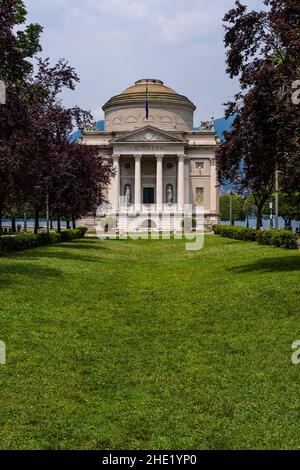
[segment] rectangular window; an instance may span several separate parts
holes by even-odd
[[[196,205],[203,205],[204,203],[204,188],[202,187],[197,187],[196,190],[196,195],[195,199],[196,201]]]
[[[204,161],[196,161],[195,164],[195,166],[197,170],[201,170],[204,169]]]

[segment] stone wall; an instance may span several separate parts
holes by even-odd
[[[105,114],[105,130],[110,132],[115,131],[127,131],[129,132],[140,128],[148,124],[166,131],[170,131],[175,130],[184,131],[193,129],[193,112],[182,107],[166,106],[155,104],[152,107],[150,104],[149,115],[149,119],[145,120],[145,110],[144,106],[133,106],[135,107],[125,106],[127,108],[119,107],[108,110]]]

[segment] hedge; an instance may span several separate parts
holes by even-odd
[[[217,225],[213,225],[213,229],[214,233],[224,237],[247,241],[255,241],[260,244],[269,245],[290,249],[297,249],[297,236],[289,230],[280,229],[276,230],[258,230],[237,226]]]
[[[214,225],[213,225],[213,229],[214,233],[220,235],[224,237],[232,238],[240,240],[249,241],[256,241],[256,230],[249,228],[242,227],[238,226]]]
[[[4,236],[0,237],[0,255],[10,252],[33,248],[68,241],[75,239],[83,238],[88,228],[80,227],[75,229],[66,230],[60,233],[54,232],[45,232],[37,234],[22,234],[14,236]]]
[[[289,249],[293,249],[297,248],[297,238],[296,234],[293,234],[291,230],[278,229],[274,230],[270,230],[258,231],[256,239],[257,243],[267,245],[271,245],[276,247],[280,247]]]

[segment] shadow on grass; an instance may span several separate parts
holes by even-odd
[[[39,250],[37,253],[33,253],[27,254],[28,255],[22,259],[31,260],[36,260],[40,258],[49,259],[54,259],[67,260],[85,262],[98,263],[102,260],[101,259],[100,257],[92,256],[88,256],[81,253],[69,253],[57,251],[43,251],[43,252]]]
[[[6,263],[0,266],[0,289],[16,284],[17,278],[14,276],[25,276],[31,279],[38,279],[45,278],[43,279],[52,278],[57,278],[63,276],[62,272],[56,268],[47,268],[33,264],[28,264],[15,263],[15,261],[12,263]],[[13,276],[13,279],[3,279],[3,276]]]
[[[97,251],[105,249],[102,245],[86,242],[79,241],[77,242],[67,242],[58,244],[45,247],[41,247],[30,250],[25,250],[21,252],[17,253],[9,254],[8,257],[14,257],[21,258],[27,260],[35,260],[41,258],[69,260],[88,262],[99,262],[102,258],[96,256],[92,256],[88,254],[84,254],[86,250],[92,250]],[[67,252],[70,250],[74,250],[74,252]],[[75,250],[79,250],[76,253]]]
[[[77,241],[79,242],[68,242],[61,244],[54,245],[56,246],[65,248],[70,249],[77,249],[96,250],[100,250],[107,249],[107,247],[104,247],[101,243],[95,244],[95,242],[81,242]]]
[[[300,255],[296,255],[294,256],[290,256],[278,258],[266,258],[258,260],[253,263],[245,265],[234,267],[229,269],[229,271],[239,274],[247,273],[252,272],[262,273],[271,272],[287,272],[296,271],[300,270]]]

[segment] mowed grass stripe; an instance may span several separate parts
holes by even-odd
[[[300,259],[298,253],[249,243],[223,239],[208,235],[203,250],[196,252],[186,251],[183,240],[134,241],[86,239],[51,247],[37,249],[0,259],[0,293],[1,297],[0,338],[7,343],[8,363],[0,368],[1,428],[0,445],[2,449],[45,449],[200,448],[299,448],[299,367],[291,364],[291,342],[300,338],[299,315],[299,277]]]

